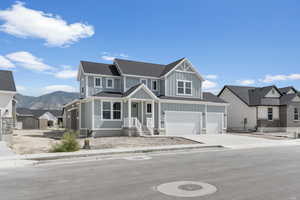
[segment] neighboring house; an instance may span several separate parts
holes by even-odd
[[[222,133],[226,130],[226,109],[227,103],[211,93],[203,92],[202,85],[204,80],[197,70],[188,59],[183,58],[166,65],[157,64],[117,59],[114,60],[113,64],[106,64],[81,61],[78,72],[78,80],[80,83],[80,95],[82,99],[70,103],[64,106],[64,115],[66,119],[66,128],[76,127],[82,132],[88,132],[96,136],[157,134],[162,135],[209,134]]]
[[[50,127],[54,127],[58,128],[58,127],[62,126],[62,111],[60,110],[39,110],[24,108],[17,108],[17,123],[18,129],[46,129]]]
[[[8,140],[8,139],[12,132],[12,128],[14,127],[15,113],[15,108],[16,100],[13,98],[16,94],[16,89],[14,80],[13,75],[11,71],[0,70],[0,141],[3,140]]]
[[[299,111],[300,113],[300,95],[294,87],[278,88],[274,86],[262,87],[254,87],[232,86],[225,86],[221,91],[218,96],[230,104],[228,107],[228,129],[236,130],[249,129],[263,131],[277,131],[296,132],[300,130]]]

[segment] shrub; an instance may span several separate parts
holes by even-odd
[[[69,132],[64,133],[63,137],[60,142],[61,143],[54,144],[51,148],[50,152],[71,152],[78,151],[80,149],[80,145],[76,138],[77,138],[77,134],[78,133],[69,131]]]

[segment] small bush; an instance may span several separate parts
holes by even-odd
[[[69,132],[64,133],[63,138],[62,138],[60,143],[54,144],[51,149],[50,152],[71,152],[78,151],[80,149],[80,145],[76,138],[77,138],[77,133],[69,131]]]

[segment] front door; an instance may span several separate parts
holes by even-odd
[[[132,104],[132,117],[138,118],[138,103],[134,102]]]

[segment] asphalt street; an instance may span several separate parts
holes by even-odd
[[[158,200],[185,199],[226,200],[293,200],[300,199],[300,147],[296,146],[289,147],[277,147],[237,150],[199,152],[191,151],[187,153],[175,153],[147,154],[145,158],[141,157],[137,159],[120,158],[92,161],[85,161],[70,163],[58,161],[43,164],[32,167],[0,170],[0,200],[45,200],[49,199],[62,200]],[[175,181],[198,181],[210,184],[218,188],[215,193],[200,197],[177,197],[166,195],[156,190],[158,185]],[[191,190],[196,187],[192,185],[181,187]]]

